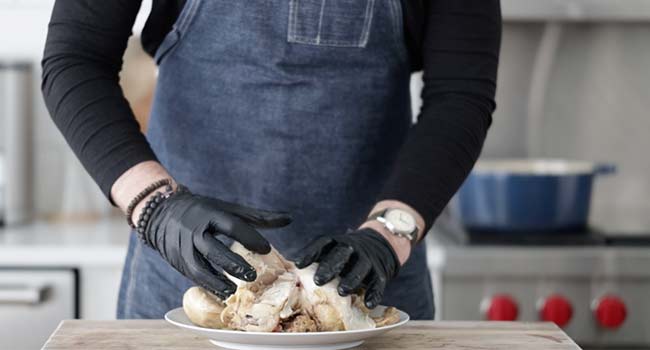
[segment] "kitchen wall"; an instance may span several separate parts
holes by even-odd
[[[484,157],[516,157],[527,156],[581,159],[615,163],[618,167],[618,174],[598,179],[593,200],[592,223],[609,227],[637,229],[650,227],[650,220],[647,214],[650,210],[650,182],[646,176],[650,171],[650,160],[646,153],[650,148],[650,68],[650,24],[638,23],[577,23],[561,24],[556,54],[549,70],[544,100],[536,127],[532,128],[528,107],[531,79],[536,52],[545,30],[545,25],[533,23],[510,24],[505,25],[497,98],[498,109],[483,153]],[[538,140],[531,146],[529,141],[536,133]]]
[[[4,106],[6,102],[5,101],[5,93],[6,93],[4,84],[0,84],[0,106]],[[5,142],[3,142],[3,136],[0,136],[0,157],[1,159],[3,153],[5,150]],[[0,130],[4,130],[5,126],[5,117],[1,115],[0,116]],[[0,75],[0,79],[3,79],[3,76],[1,72]],[[3,166],[1,165],[0,165],[1,168]]]
[[[598,178],[592,201],[591,224],[606,229],[636,233],[650,228],[650,200],[650,182],[646,176],[650,171],[650,158],[645,154],[650,148],[650,68],[650,24],[641,21],[611,22],[562,22],[552,23],[514,21],[505,23],[503,37],[497,95],[497,108],[481,158],[502,158],[533,157],[577,159],[616,164],[618,170],[616,175]],[[421,76],[415,75],[412,84],[414,111],[419,109],[420,102]],[[544,49],[539,49],[544,40]],[[531,103],[539,106],[531,108]],[[534,72],[539,74],[533,79]]]

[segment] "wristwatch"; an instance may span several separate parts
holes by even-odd
[[[418,229],[415,217],[405,210],[393,208],[389,208],[372,214],[369,218],[371,220],[376,220],[381,223],[382,223],[385,228],[394,235],[408,239],[413,247],[417,242],[418,234]]]

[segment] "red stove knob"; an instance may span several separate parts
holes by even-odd
[[[627,316],[627,309],[623,300],[616,296],[610,295],[606,295],[596,301],[595,305],[594,314],[597,321],[601,327],[609,329],[615,329],[620,327],[624,322]]]
[[[484,311],[486,319],[492,321],[513,321],[517,319],[518,315],[518,308],[517,304],[514,299],[510,296],[505,294],[497,294],[499,295],[494,295],[491,299],[487,300],[484,306]]]
[[[567,299],[562,296],[557,294],[553,294],[544,300],[539,311],[539,316],[542,321],[553,322],[560,327],[563,327],[568,324],[572,317],[573,313],[573,309],[571,303]]]

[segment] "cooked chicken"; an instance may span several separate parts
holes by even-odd
[[[303,286],[301,293],[301,304],[306,313],[313,317],[321,331],[333,331],[375,328],[375,323],[369,315],[353,305],[352,296],[341,297],[337,292],[337,288],[339,281],[337,278],[324,285],[319,287],[314,283],[313,278],[317,268],[317,264],[313,264],[301,270],[295,269],[296,273]]]
[[[282,322],[282,331],[291,333],[296,332],[314,332],[319,331],[315,321],[309,316],[304,314],[299,314]]]
[[[259,285],[252,283],[239,286],[237,292],[226,300],[226,307],[221,315],[222,319],[230,329],[261,332],[270,332],[276,329],[282,320],[288,318],[299,310],[297,280],[296,275],[288,271],[279,276],[269,285]]]
[[[293,264],[285,259],[273,248],[269,254],[257,254],[248,250],[238,242],[236,242],[231,246],[231,250],[244,258],[256,270],[257,276],[256,280],[252,282],[246,282],[231,276],[227,276],[239,286],[245,285],[271,285],[277,278],[277,277],[289,270],[295,268]]]
[[[394,307],[387,307],[384,311],[382,315],[378,317],[372,317],[376,324],[376,327],[382,327],[393,324],[398,323],[400,319],[399,311]]]
[[[189,289],[184,296],[183,307],[189,319],[194,323],[202,327],[239,330],[253,332],[272,332],[276,331],[295,332],[332,331],[366,329],[395,323],[400,320],[395,308],[391,314],[385,313],[385,317],[372,319],[358,295],[342,297],[337,293],[338,278],[322,286],[316,286],[312,279],[318,266],[314,264],[300,271],[292,263],[286,260],[274,249],[269,254],[261,255],[249,251],[236,242],[231,249],[240,255],[257,270],[257,279],[252,282],[246,282],[229,276],[238,286],[237,292],[223,302],[201,288],[195,287]]]
[[[268,254],[264,255],[256,254],[247,250],[240,243],[234,243],[231,249],[242,256],[252,266],[256,269],[258,276],[254,282],[246,282],[229,276],[238,286],[237,292],[228,298],[225,302],[227,306],[221,316],[224,323],[231,329],[261,332],[270,332],[276,329],[282,320],[288,318],[296,313],[299,307],[299,297],[298,282],[293,265],[287,261],[274,249]]]

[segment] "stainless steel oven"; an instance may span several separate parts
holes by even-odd
[[[585,349],[649,349],[650,343],[650,234],[626,234],[594,230],[583,232],[565,232],[561,234],[503,234],[480,232],[470,232],[454,229],[452,225],[443,228],[444,217],[429,235],[429,266],[434,284],[436,303],[436,319],[443,320],[544,321],[556,323],[578,344]]]
[[[23,268],[0,268],[0,349],[15,350],[29,350],[40,349],[62,319],[71,319],[76,318],[78,313],[77,300],[77,272],[73,269],[45,269]]]

